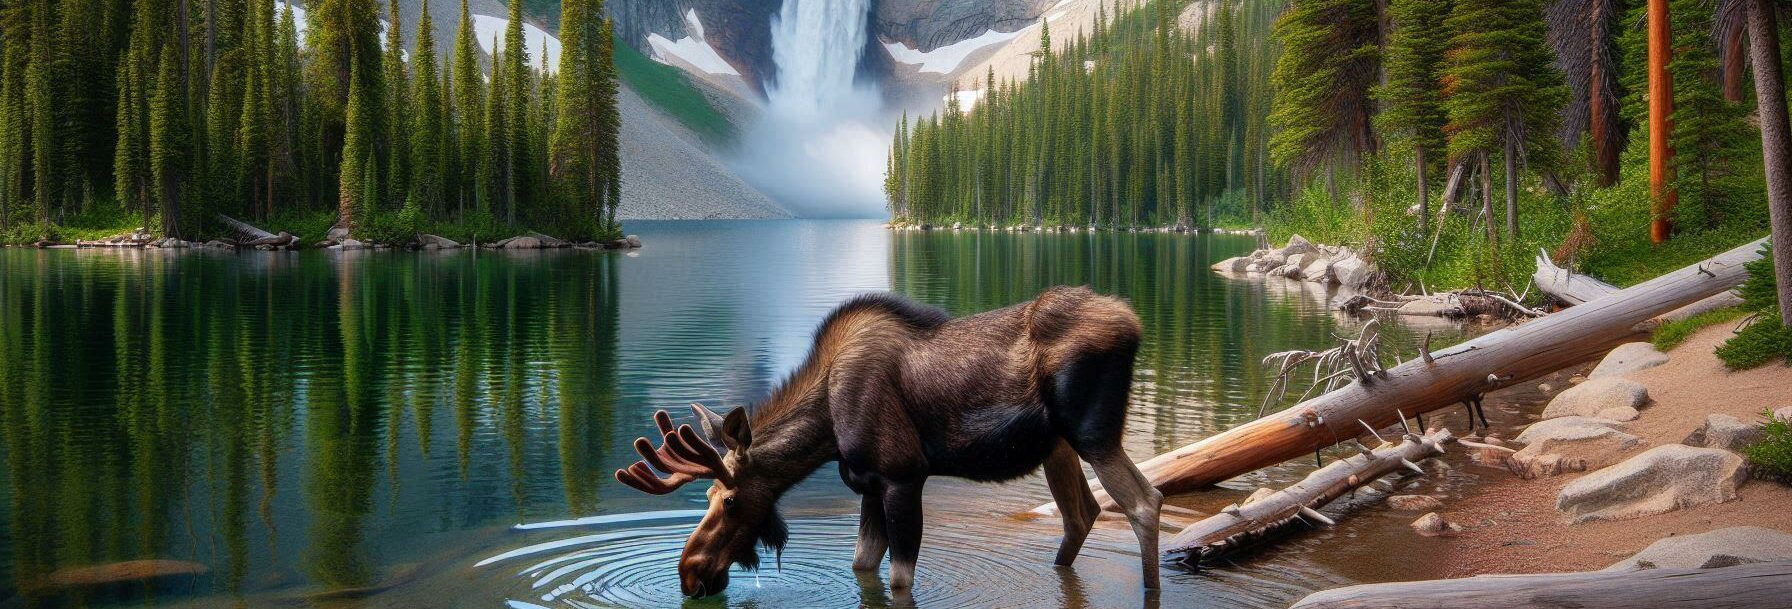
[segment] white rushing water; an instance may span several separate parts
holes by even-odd
[[[890,135],[881,118],[881,94],[876,85],[858,80],[857,69],[868,42],[867,19],[871,0],[786,0],[771,24],[775,78],[766,83],[767,106],[763,120],[748,129],[739,161],[743,174],[800,217],[875,217],[884,214],[882,181]]]

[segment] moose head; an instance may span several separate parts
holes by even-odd
[[[674,427],[671,418],[663,409],[653,416],[662,441],[657,450],[646,437],[636,439],[633,446],[643,459],[615,473],[617,481],[648,494],[665,495],[697,479],[711,479],[707,512],[687,542],[678,565],[683,594],[696,597],[719,593],[727,587],[729,567],[736,563],[749,570],[758,568],[757,544],[780,553],[787,539],[787,527],[776,508],[779,487],[757,468],[751,456],[752,436],[746,410],[740,407],[722,417],[699,404],[691,405],[701,431],[687,424]],[[669,474],[663,479],[654,470]]]

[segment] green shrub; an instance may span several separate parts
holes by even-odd
[[[1732,307],[1702,313],[1686,319],[1673,321],[1663,324],[1655,330],[1652,342],[1656,349],[1664,352],[1674,349],[1699,330],[1710,326],[1737,320],[1749,314],[1742,308]]]
[[[1763,247],[1763,257],[1744,266],[1749,276],[1740,289],[1743,299],[1742,310],[1758,316],[1753,322],[1717,349],[1717,354],[1731,370],[1745,370],[1783,359],[1792,365],[1792,329],[1785,326],[1779,313],[1777,290],[1770,247]]]
[[[1768,422],[1764,428],[1764,436],[1762,440],[1743,449],[1743,454],[1755,470],[1756,475],[1775,479],[1785,482],[1792,479],[1792,427],[1786,420],[1775,417],[1770,410],[1766,415]]]
[[[395,245],[414,242],[422,224],[422,212],[417,205],[408,203],[397,212],[378,212],[370,213],[353,232],[356,239],[371,243]]]

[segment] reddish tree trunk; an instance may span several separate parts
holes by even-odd
[[[1672,55],[1668,0],[1648,0],[1648,66],[1650,191],[1652,208],[1651,240],[1656,243],[1666,242],[1671,232],[1670,215],[1677,202],[1677,198],[1669,182],[1673,152],[1671,145],[1672,125],[1670,118],[1673,111],[1673,86],[1668,67]]]

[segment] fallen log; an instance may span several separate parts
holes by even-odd
[[[1588,360],[1631,338],[1635,324],[1738,286],[1746,277],[1742,264],[1757,259],[1764,238],[1696,264],[1593,301],[1422,356],[1278,412],[1142,462],[1138,468],[1161,492],[1172,494],[1190,491],[1308,454],[1356,436],[1364,423],[1378,429],[1395,423],[1403,412],[1416,415],[1478,398],[1483,394]],[[1113,508],[1113,501],[1094,483],[1090,484],[1105,509]],[[1049,514],[1051,503],[1034,509]]]
[[[1655,569],[1526,575],[1485,575],[1459,579],[1359,585],[1317,592],[1294,604],[1290,609],[1431,609],[1442,607],[1457,609],[1510,609],[1515,607],[1577,609],[1628,609],[1638,607],[1662,609],[1728,609],[1784,607],[1792,595],[1792,561],[1778,561],[1708,569]]]
[[[259,240],[275,238],[275,234],[220,213],[216,215],[217,220],[226,227],[238,242],[253,242]]]
[[[1181,561],[1191,566],[1197,566],[1261,540],[1271,533],[1297,520],[1305,520],[1315,524],[1332,524],[1332,520],[1317,509],[1388,474],[1405,469],[1423,473],[1416,462],[1443,454],[1443,445],[1453,440],[1449,430],[1439,429],[1422,436],[1408,434],[1397,444],[1386,443],[1372,450],[1359,444],[1359,454],[1336,461],[1315,471],[1300,482],[1285,489],[1242,504],[1228,506],[1219,513],[1188,526],[1164,544],[1165,553],[1182,555]]]
[[[1589,276],[1575,273],[1554,263],[1547,252],[1540,249],[1536,258],[1537,268],[1533,275],[1534,284],[1543,292],[1568,305],[1579,305],[1618,292],[1619,288]]]
[[[1532,277],[1536,286],[1544,293],[1565,304],[1576,305],[1616,292],[1621,289],[1589,276],[1578,274],[1554,264],[1546,252],[1540,250],[1537,259],[1537,270]],[[1733,291],[1725,291],[1694,303],[1652,318],[1636,325],[1634,329],[1641,333],[1650,332],[1668,322],[1683,320],[1702,313],[1740,305],[1742,301],[1740,296]]]

